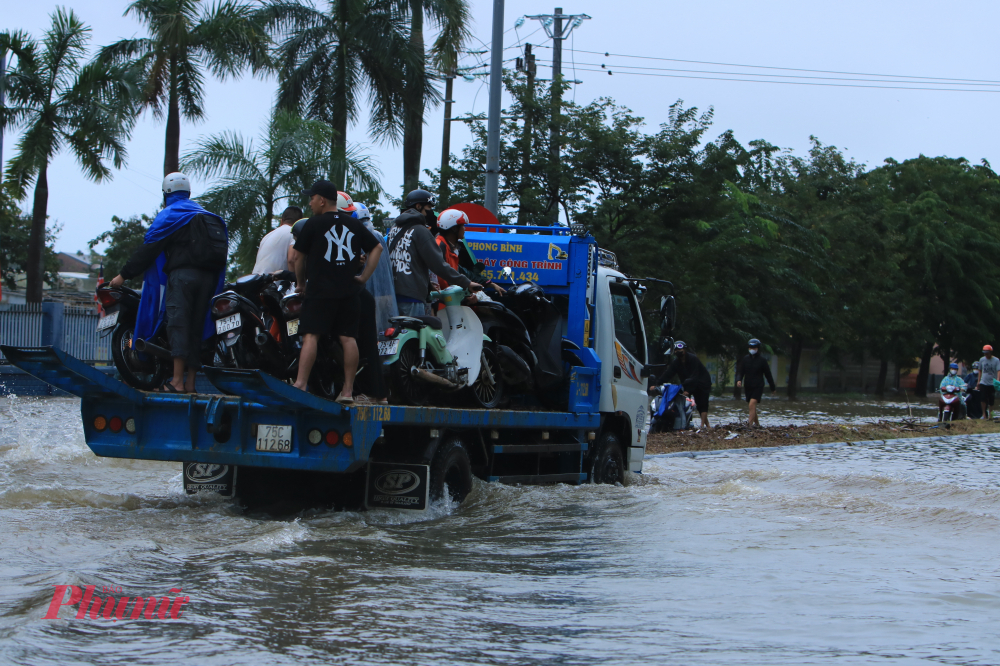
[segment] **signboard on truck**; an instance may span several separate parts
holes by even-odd
[[[515,234],[489,233],[467,231],[465,239],[466,244],[478,260],[485,264],[487,276],[491,279],[501,282],[503,267],[512,268],[514,281],[519,284],[530,281],[543,286],[566,286],[569,282],[569,246],[571,237],[567,235]]]

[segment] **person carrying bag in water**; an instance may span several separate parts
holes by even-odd
[[[165,317],[173,364],[173,378],[163,384],[160,391],[175,393],[194,393],[196,372],[200,366],[202,341],[216,332],[209,314],[210,299],[223,290],[228,251],[228,233],[225,221],[219,216],[206,210],[190,198],[191,183],[182,172],[167,174],[162,183],[165,206],[156,217],[144,237],[144,244],[135,250],[119,275],[111,280],[111,287],[119,287],[127,280],[144,273],[144,281],[134,334],[135,340],[153,337]]]

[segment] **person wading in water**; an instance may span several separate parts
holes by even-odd
[[[755,337],[748,342],[749,352],[738,365],[736,380],[736,386],[743,388],[744,395],[749,407],[749,415],[748,424],[760,427],[758,409],[763,394],[764,382],[766,378],[772,394],[777,390],[770,370],[768,361],[759,354],[761,342]]]

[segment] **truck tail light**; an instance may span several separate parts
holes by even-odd
[[[345,447],[350,447],[353,445],[353,440],[352,433],[347,432],[343,434],[342,441]]]
[[[136,424],[134,418],[128,418],[125,422],[125,429],[127,433],[131,434],[135,434],[136,430]]]
[[[326,431],[325,438],[324,438],[327,445],[331,447],[336,446],[340,440],[340,435],[337,431],[333,430]]]
[[[98,432],[102,432],[106,429],[108,424],[107,419],[103,416],[99,415],[94,418],[93,425]]]
[[[117,434],[123,429],[124,423],[122,419],[117,416],[115,416],[110,419],[109,424],[109,428],[112,432]]]
[[[311,429],[308,434],[308,440],[309,444],[315,446],[320,444],[323,439],[323,433],[318,429]]]

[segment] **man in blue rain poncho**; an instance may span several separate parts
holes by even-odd
[[[173,377],[159,389],[165,392],[195,392],[195,372],[200,366],[201,341],[215,333],[208,310],[212,297],[222,291],[228,251],[228,234],[225,222],[190,199],[190,183],[183,173],[171,173],[164,178],[163,187],[165,205],[146,232],[143,245],[136,249],[121,271],[111,282],[112,287],[120,286],[125,280],[144,274],[143,287],[133,340],[152,338],[165,319],[167,335],[173,360]]]

